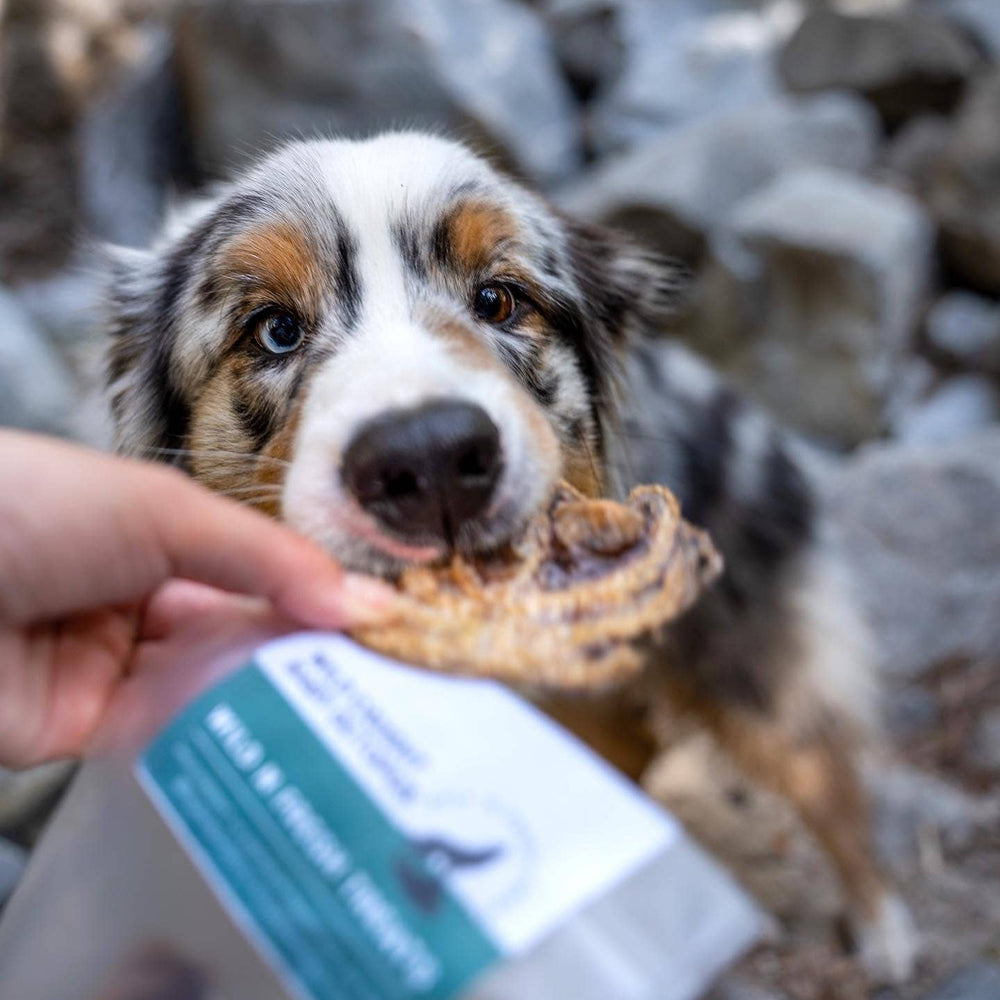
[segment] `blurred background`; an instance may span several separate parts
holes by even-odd
[[[891,752],[873,770],[880,850],[899,878],[926,939],[927,957],[919,979],[899,991],[872,992],[829,935],[835,890],[818,854],[781,803],[743,782],[702,733],[674,733],[647,784],[778,915],[772,938],[719,986],[715,1000],[998,999],[1000,977],[1000,0],[317,0],[0,0],[0,424],[50,431],[102,446],[108,437],[98,394],[99,290],[88,264],[94,239],[141,246],[153,237],[168,205],[290,136],[369,133],[384,127],[427,127],[463,138],[583,217],[619,226],[689,265],[695,283],[672,334],[706,357],[803,439],[816,461],[838,542],[856,573],[882,648]],[[16,878],[53,794],[51,772],[0,780],[0,897]]]

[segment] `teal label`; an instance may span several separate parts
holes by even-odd
[[[255,663],[249,665],[186,709],[154,742],[140,761],[139,776],[149,795],[198,864],[211,885],[283,979],[311,1000],[441,1000],[454,996],[499,956],[499,949],[440,877],[433,853],[401,831],[319,739]]]

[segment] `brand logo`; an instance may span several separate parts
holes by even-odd
[[[528,831],[510,809],[503,804],[471,794],[453,793],[413,802],[408,807],[404,832],[408,841],[407,849],[395,862],[394,871],[403,891],[419,909],[428,914],[436,911],[447,888],[477,909],[493,911],[521,893],[528,880],[534,853]]]

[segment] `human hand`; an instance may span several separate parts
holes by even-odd
[[[173,469],[115,457],[35,435],[0,430],[0,765],[21,766],[81,752],[99,727],[108,704],[148,641],[160,641],[198,613],[205,600],[252,619],[266,612],[305,626],[334,629],[376,621],[391,613],[392,591],[378,581],[344,572],[326,553],[284,526],[207,491]],[[193,598],[179,580],[195,581],[228,593]]]

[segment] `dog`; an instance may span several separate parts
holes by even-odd
[[[848,587],[839,584],[823,542],[823,520],[807,479],[782,433],[691,354],[662,337],[682,284],[678,267],[610,232],[574,221],[458,143],[420,133],[393,133],[361,141],[299,141],[270,155],[237,181],[176,214],[153,249],[113,251],[109,264],[107,382],[118,449],[174,463],[211,488],[288,522],[350,568],[390,577],[407,565],[497,548],[513,536],[564,477],[587,495],[618,491],[630,481],[663,481],[679,495],[686,517],[709,530],[727,561],[723,578],[671,632],[640,683],[625,695],[629,712],[648,711],[664,698],[706,724],[747,773],[791,799],[838,869],[860,950],[870,967],[900,979],[910,971],[914,947],[905,912],[872,859],[868,807],[853,747],[871,707],[871,653]],[[595,711],[611,719],[624,702],[607,701]],[[577,704],[560,713],[579,722],[589,711]]]

